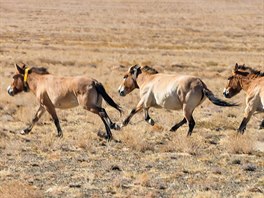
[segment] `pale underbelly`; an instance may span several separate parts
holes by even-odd
[[[158,105],[160,108],[164,108],[170,110],[178,110],[182,109],[182,104],[178,99],[177,97],[168,97],[168,98],[161,100],[156,100],[157,107]]]
[[[78,101],[76,97],[69,97],[71,98],[67,97],[69,98],[64,98],[56,101],[54,105],[56,107],[54,108],[66,109],[76,107],[79,105]]]

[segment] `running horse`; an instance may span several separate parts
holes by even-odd
[[[195,123],[193,116],[192,116],[194,109],[204,101],[206,96],[213,104],[221,106],[236,106],[236,104],[232,104],[219,99],[210,91],[202,80],[196,77],[187,75],[166,74],[160,73],[156,70],[148,66],[142,66],[136,65],[129,68],[128,72],[124,76],[123,81],[119,88],[119,92],[120,96],[125,96],[135,89],[140,89],[140,100],[135,108],[133,108],[127,118],[123,121],[122,126],[126,126],[134,115],[144,109],[145,119],[150,125],[154,125],[154,120],[149,115],[149,108],[153,107],[158,108],[163,108],[173,110],[183,110],[184,118],[178,123],[173,126],[169,131],[175,131],[184,124],[188,122],[189,128],[187,136],[191,136]]]
[[[246,107],[244,113],[244,117],[238,129],[239,133],[243,134],[246,128],[246,126],[250,119],[252,115],[256,112],[264,112],[264,73],[246,66],[244,65],[240,65],[236,64],[232,72],[232,74],[228,79],[228,83],[226,87],[225,88],[223,93],[226,98],[231,98],[236,95],[242,90],[246,92]],[[263,119],[260,125],[260,129],[264,129],[264,119]]]
[[[31,91],[36,97],[40,104],[38,109],[29,126],[20,132],[23,134],[28,134],[36,123],[44,113],[46,110],[51,115],[57,130],[57,136],[62,137],[63,135],[55,108],[65,109],[74,107],[81,105],[85,109],[95,114],[99,115],[104,124],[106,131],[106,137],[109,141],[112,138],[111,129],[119,129],[119,126],[111,121],[102,105],[102,98],[111,106],[116,109],[121,113],[121,107],[113,101],[113,100],[107,93],[101,83],[94,79],[85,76],[67,77],[61,77],[55,76],[49,73],[45,67],[34,67],[30,68],[25,66],[21,67],[16,64],[17,73],[13,77],[13,82],[7,89],[9,96],[14,96],[22,92],[27,92]]]

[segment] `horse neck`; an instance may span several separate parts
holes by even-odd
[[[250,74],[247,76],[242,76],[239,78],[239,82],[242,88],[245,92],[247,92],[253,80],[259,77],[259,76],[254,74]]]
[[[149,81],[150,78],[152,78],[152,75],[145,72],[142,72],[142,73],[138,75],[137,80],[136,80],[139,87],[140,89],[144,83],[145,84],[148,80]]]
[[[28,79],[27,82],[31,92],[33,92],[35,95],[38,85],[38,83],[40,79],[40,75],[35,73],[32,73],[28,75]]]

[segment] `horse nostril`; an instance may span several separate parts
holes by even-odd
[[[14,96],[14,94],[13,89],[9,88],[7,91],[10,96]]]
[[[119,90],[120,97],[121,96],[125,96],[125,92],[122,90],[123,91]]]

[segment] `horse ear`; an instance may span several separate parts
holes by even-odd
[[[238,71],[238,65],[237,62],[234,68],[233,73],[233,74],[237,73],[235,72]]]
[[[141,73],[141,69],[139,68],[142,68],[138,65],[134,65],[136,66],[133,66],[132,71],[132,73],[135,80],[140,73]]]
[[[24,69],[23,69],[17,64],[15,65],[17,70],[19,73],[20,74],[24,74]]]

